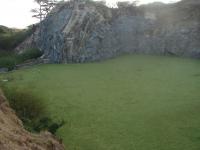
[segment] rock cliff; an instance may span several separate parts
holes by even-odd
[[[0,150],[64,150],[64,147],[61,142],[54,137],[48,132],[44,132],[40,134],[33,134],[29,132],[24,129],[21,121],[15,114],[15,113],[10,107],[5,97],[4,96],[0,90]]]
[[[37,34],[37,38],[35,38],[35,43],[44,53],[43,58],[47,59],[51,62],[58,63],[83,62],[101,60],[125,53],[143,53],[148,54],[171,55],[193,57],[200,58],[200,3],[196,1],[192,0],[189,2],[185,0],[174,4],[169,4],[155,3],[136,7],[134,6],[130,6],[123,8],[109,8],[97,2],[80,1],[74,0],[74,1],[59,3],[41,24],[40,29],[41,34]]]

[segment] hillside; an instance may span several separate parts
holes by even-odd
[[[54,137],[48,132],[44,132],[40,134],[34,134],[29,132],[24,129],[21,120],[17,117],[15,113],[10,107],[7,101],[2,92],[1,90],[0,92],[0,150],[50,150],[64,150],[64,147],[60,141]]]
[[[27,29],[22,30],[18,29],[10,28],[3,26],[0,25],[0,53],[2,50],[7,51],[14,51],[14,50],[18,44],[19,45],[22,42],[34,32],[34,29],[30,27]]]

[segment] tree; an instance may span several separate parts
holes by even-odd
[[[131,2],[129,1],[121,1],[117,2],[117,6],[118,8],[122,8],[135,7],[139,2],[139,0],[136,0]]]
[[[41,22],[45,17],[46,19],[46,17],[52,9],[57,3],[57,1],[55,0],[34,0],[37,4],[38,2],[39,8],[32,9],[31,12],[35,14],[32,16],[32,17],[40,19],[39,30],[39,36],[41,36]],[[35,35],[33,35],[33,40],[35,37]]]
[[[34,0],[37,4],[38,2],[39,8],[37,8],[30,10],[34,13],[33,17],[40,19],[40,22],[45,18],[56,4],[58,2],[55,0]]]

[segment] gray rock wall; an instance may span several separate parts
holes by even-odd
[[[139,8],[141,13],[137,14],[129,12],[122,12],[127,9],[120,10],[120,9],[114,11],[110,8],[105,7],[105,6],[93,3],[75,2],[68,2],[58,6],[41,24],[41,36],[38,37],[36,42],[39,48],[45,52],[43,58],[48,59],[54,63],[60,63],[83,62],[101,60],[125,53],[137,53],[171,55],[184,56],[200,58],[200,18],[193,17],[193,18],[188,17],[189,13],[190,8],[195,6],[189,4],[185,4],[181,2],[176,4],[168,5],[161,4],[158,6],[143,6]]]

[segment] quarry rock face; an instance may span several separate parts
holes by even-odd
[[[69,63],[73,62],[76,63],[100,60],[122,54],[127,53],[139,53],[150,54],[169,55],[193,57],[200,58],[200,4],[195,1],[189,3],[184,0],[182,2],[171,4],[156,3],[137,7],[117,8],[109,8],[99,3],[92,2],[76,1],[64,2],[55,7],[51,13],[47,17],[40,25],[40,32],[35,41],[37,45],[44,53],[43,57],[53,63]]]
[[[48,132],[44,132],[39,134],[33,134],[29,132],[24,129],[21,121],[15,114],[15,113],[10,107],[6,99],[0,90],[0,150],[64,150],[64,147],[62,143],[52,135]]]

